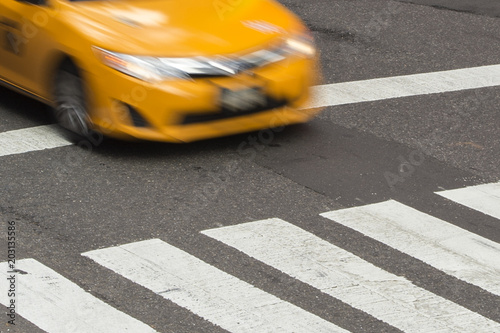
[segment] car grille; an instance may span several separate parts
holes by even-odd
[[[284,99],[280,100],[269,98],[268,97],[265,105],[237,112],[232,111],[225,109],[221,109],[216,113],[207,113],[189,114],[184,117],[181,124],[187,124],[202,123],[220,120],[240,117],[244,116],[258,113],[270,110],[276,108],[284,107],[290,102]]]

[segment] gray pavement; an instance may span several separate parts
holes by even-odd
[[[161,332],[224,332],[221,328],[183,308],[81,256],[82,252],[154,238],[159,238],[236,277],[352,332],[401,332],[388,324],[281,272],[201,234],[202,230],[275,217],[279,217],[347,250],[389,272],[406,278],[419,286],[500,324],[500,297],[452,277],[368,237],[320,217],[322,212],[394,199],[500,244],[500,229],[498,220],[437,197],[434,191],[500,181],[500,118],[498,109],[499,87],[412,97],[326,108],[320,116],[307,124],[288,127],[263,141],[257,132],[184,145],[106,141],[89,152],[74,146],[0,157],[0,221],[16,220],[18,227],[17,258],[34,258],[68,278],[98,298]],[[490,6],[497,6],[495,1],[413,1],[434,5],[440,8],[386,0],[333,1],[329,0],[281,0],[311,27],[322,55],[325,83],[351,81],[488,65],[500,64],[499,21]],[[0,132],[46,124],[49,120],[45,106],[0,88]],[[400,182],[389,184],[386,172],[398,173],[402,157],[406,159],[417,154],[423,161]],[[20,317],[17,327],[9,327],[9,332],[36,333],[42,331]],[[6,237],[0,237],[0,249],[6,249]],[[246,151],[237,148],[247,142]],[[0,332],[7,331],[2,321]]]

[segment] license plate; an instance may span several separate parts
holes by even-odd
[[[220,95],[220,105],[223,109],[233,113],[242,112],[254,109],[260,107],[265,106],[266,102],[266,98],[260,88],[248,88],[236,90],[232,90],[223,88]]]

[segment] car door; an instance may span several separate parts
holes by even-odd
[[[49,32],[57,16],[48,0],[0,0],[0,77],[12,84],[37,96],[43,93],[46,73],[44,69],[44,63],[50,50],[54,48],[53,38]]]

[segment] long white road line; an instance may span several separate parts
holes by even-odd
[[[4,132],[0,133],[0,157],[9,155],[20,154],[28,152],[56,148],[73,144],[63,136],[64,130],[57,125],[43,125],[45,126],[40,126],[16,130]]]
[[[33,259],[24,259],[16,262],[16,268],[22,270],[23,274],[17,272],[14,279],[8,280],[12,275],[6,262],[0,264],[0,303],[7,307],[11,304],[10,300],[14,299],[17,313],[43,330],[50,333],[102,333],[119,332],[142,333],[157,333],[151,327],[103,302],[56,272]],[[8,292],[10,288],[15,293],[9,297]],[[11,288],[11,281],[15,287]],[[9,318],[5,316],[5,321]]]
[[[203,231],[202,233],[233,247],[252,257],[324,292],[405,332],[423,333],[440,332],[472,333],[485,332],[500,332],[500,324],[414,285],[404,278],[385,271],[338,247],[333,245],[302,229],[279,219],[265,220]]]
[[[457,91],[497,86],[500,86],[500,65],[485,66],[460,69],[392,77],[350,82],[328,84],[314,87],[313,90],[313,98],[308,107],[322,107],[374,101],[429,94],[433,94]]]
[[[500,65],[486,66],[417,74],[357,81],[320,85],[312,88],[313,96],[312,100],[305,108],[323,107],[366,102],[413,96],[491,87],[500,85]],[[0,133],[0,157],[4,156],[60,147],[73,144],[60,135],[61,131],[54,125],[47,125]]]
[[[494,217],[500,220],[500,182],[467,187],[460,189],[448,190],[435,193],[460,204]]]
[[[233,333],[242,332],[323,332],[327,333],[347,331],[306,311],[265,292],[210,265],[177,248],[157,239],[153,239],[120,246],[92,251],[81,254],[89,258],[136,283],[189,310],[203,318]]]
[[[490,292],[500,296],[500,244],[494,242],[467,231],[447,222],[424,213],[392,200],[380,203],[328,212],[320,215],[362,233],[387,245],[422,261],[444,272],[457,278],[480,287]]]

